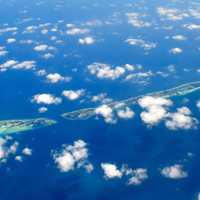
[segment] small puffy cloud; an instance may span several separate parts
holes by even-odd
[[[115,123],[116,121],[114,118],[114,116],[112,108],[105,104],[103,105],[102,105],[98,107],[95,109],[95,113],[98,115],[100,115],[104,118],[105,122],[110,123]]]
[[[125,69],[122,67],[121,66],[113,67],[107,64],[99,63],[94,63],[90,65],[87,66],[89,67],[87,67],[89,71],[92,75],[96,75],[97,78],[102,79],[109,79],[114,80],[118,78],[124,74],[125,73]]]
[[[175,54],[180,54],[184,51],[180,48],[172,48],[172,50],[171,48],[169,52],[172,54],[177,55]]]
[[[198,100],[196,104],[197,108],[200,109],[200,100]]]
[[[186,173],[183,169],[183,166],[178,164],[174,164],[176,165],[166,167],[161,170],[161,173],[164,177],[173,179],[177,179],[186,178],[188,176],[187,171]]]
[[[73,27],[69,29],[69,31],[68,29],[66,33],[69,35],[76,35],[85,34],[90,32],[90,30],[85,28],[79,28]]]
[[[36,51],[39,52],[43,52],[49,50],[53,50],[54,48],[45,44],[41,44],[34,47],[35,52]]]
[[[84,95],[85,91],[84,89],[80,89],[78,90],[64,90],[62,93],[62,95],[66,97],[67,99],[72,100],[70,101],[76,100],[82,96]]]
[[[33,96],[32,102],[34,102],[38,104],[48,104],[46,105],[55,104],[60,104],[62,101],[63,100],[59,97],[55,97],[54,95],[46,93],[42,93],[44,94],[38,94]]]
[[[22,156],[16,156],[15,159],[17,161],[22,162],[23,161]]]
[[[140,18],[142,17],[141,14],[137,13],[128,13],[126,14],[128,18],[128,23],[132,25],[132,26],[137,28],[150,27],[151,25],[151,23],[143,20]]]
[[[48,108],[46,107],[40,107],[38,110],[39,113],[44,113],[48,111]]]
[[[199,30],[200,28],[200,24],[185,24],[184,27],[190,30]]]
[[[8,38],[7,41],[8,45],[9,44],[16,42],[16,39],[14,38]]]
[[[27,147],[23,149],[22,152],[23,154],[27,156],[31,156],[32,154],[32,150],[29,148]]]
[[[7,61],[2,64],[0,64],[0,69],[6,69],[12,67],[18,63],[18,61],[14,60],[9,60]]]
[[[4,163],[8,161],[7,160],[11,155],[15,155],[17,151],[19,144],[18,142],[12,141],[11,142],[12,138],[8,138],[10,137],[6,138],[0,138],[0,163]]]
[[[25,29],[25,31],[23,33],[29,34],[34,32],[39,28],[36,26],[27,26]]]
[[[90,45],[95,43],[95,39],[91,37],[86,37],[84,38],[80,38],[79,40],[79,44],[86,45]]]
[[[96,102],[101,101],[99,102],[104,102],[105,98],[106,100],[107,94],[105,93],[100,93],[100,94],[92,96],[91,100],[92,102]]]
[[[176,110],[178,111],[174,113],[168,113],[168,118],[165,123],[166,127],[167,127],[172,130],[183,129],[188,129],[195,128],[198,122],[197,119],[196,119],[191,116],[191,112],[187,107],[183,107]]]
[[[85,168],[87,172],[91,172],[93,169],[93,168],[92,164],[88,162],[88,153],[87,144],[82,140],[76,140],[73,145],[64,145],[61,151],[59,151],[53,152],[53,155],[54,161],[57,165],[58,169],[62,172],[68,172],[75,169],[76,168],[84,167]]]
[[[103,168],[104,173],[104,177],[107,179],[117,178],[121,178],[123,174],[122,173],[118,168],[117,170],[117,166],[113,164],[107,163],[102,163],[101,166],[102,170]]]
[[[2,71],[6,71],[8,69],[14,69],[18,70],[19,69],[23,69],[27,70],[30,69],[34,69],[36,65],[36,62],[34,61],[25,61],[19,62],[15,60],[7,60],[9,61],[4,62],[6,63],[0,64],[0,70]]]
[[[128,173],[131,174],[131,178],[129,178],[128,183],[128,185],[138,185],[142,184],[142,182],[148,178],[147,170],[142,168],[139,168],[135,170],[130,170],[129,168]]]
[[[47,60],[54,57],[55,56],[51,53],[46,53],[41,57]]]
[[[21,62],[17,64],[12,67],[14,69],[27,69],[25,70],[30,69],[31,69],[35,68],[36,64],[36,62],[34,61],[24,61],[22,62]]]
[[[173,38],[172,39],[179,41],[183,41],[187,39],[184,35],[175,35],[171,37]]]
[[[6,47],[0,46],[0,57],[5,56],[9,53],[8,52],[5,48]]]
[[[117,110],[117,114],[119,118],[125,119],[129,119],[134,117],[135,113],[128,107],[123,108],[125,109],[121,109]]]
[[[130,38],[125,41],[125,42],[132,46],[138,46],[142,48],[147,51],[153,49],[154,47],[155,49],[157,45],[156,44],[156,43],[145,41],[141,39]]]
[[[124,164],[120,169],[114,164],[108,163],[102,163],[101,166],[104,172],[104,178],[107,179],[112,179],[117,178],[128,177],[127,185],[132,185],[136,186],[141,184],[148,178],[147,169],[142,168],[132,169],[128,167],[128,166]]]
[[[53,83],[57,83],[61,81],[67,80],[68,79],[62,76],[58,73],[51,73],[47,75],[46,78],[48,81],[48,82]]]
[[[42,70],[39,70],[35,73],[39,76],[45,76],[47,73],[45,69],[40,69]]]
[[[134,71],[135,70],[135,66],[130,64],[126,64],[123,66],[127,69],[126,70],[130,71]]]
[[[1,33],[12,32],[16,32],[18,29],[18,27],[8,27],[0,29],[0,35]]]
[[[67,152],[68,151],[63,151],[62,154],[56,155],[54,156],[54,160],[57,165],[58,169],[62,172],[67,172],[74,169],[75,161],[71,153]]]
[[[181,10],[175,9],[177,8],[171,8],[159,7],[157,8],[157,12],[162,18],[163,16],[163,19],[174,21],[182,20],[187,17],[189,17],[188,13],[184,12]]]
[[[139,72],[141,71],[128,74],[125,78],[125,81],[131,81],[135,83],[138,83],[147,84],[151,77],[156,75],[151,71],[149,71],[151,70],[147,71]]]

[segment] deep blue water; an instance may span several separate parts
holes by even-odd
[[[5,56],[0,57],[0,64],[12,59],[20,61],[33,60],[37,62],[35,70],[17,70],[9,69],[5,72],[0,72],[0,119],[18,119],[42,117],[46,117],[57,120],[59,122],[54,126],[12,135],[13,139],[19,142],[19,151],[25,146],[30,147],[33,151],[31,156],[26,158],[21,162],[17,162],[13,157],[9,158],[6,164],[0,165],[0,200],[29,200],[81,200],[85,199],[92,200],[130,200],[134,199],[141,200],[195,200],[200,191],[199,176],[200,161],[199,128],[188,130],[182,130],[172,131],[166,128],[163,122],[151,128],[147,127],[140,118],[141,109],[138,105],[131,107],[135,113],[135,118],[128,120],[120,120],[115,124],[106,124],[103,119],[76,120],[72,121],[61,118],[60,114],[81,108],[97,106],[101,103],[92,103],[85,95],[79,100],[73,102],[63,98],[62,104],[47,106],[49,111],[43,114],[38,113],[39,105],[30,102],[34,94],[45,93],[51,93],[59,97],[64,89],[85,89],[91,95],[106,92],[110,98],[117,100],[170,88],[185,83],[200,80],[200,74],[196,71],[200,66],[200,51],[199,30],[189,30],[183,27],[184,24],[192,23],[199,24],[199,19],[187,17],[179,21],[162,21],[156,13],[156,7],[171,7],[181,10],[200,9],[200,5],[194,6],[195,0],[187,1],[146,1],[114,0],[105,1],[79,0],[45,0],[41,1],[37,0],[10,0],[5,2],[0,0],[0,29],[7,27],[18,27],[17,33],[9,32],[0,34],[0,46],[4,46],[9,53]],[[52,150],[60,149],[63,144],[71,144],[78,139],[82,139],[88,144],[89,158],[94,167],[94,171],[88,175],[82,168],[65,173],[60,172],[52,158]],[[126,64],[139,64],[143,66],[142,73],[150,70],[154,73],[152,77],[145,79],[145,84],[138,81],[126,81],[121,77],[115,80],[99,79],[89,73],[86,66],[95,62],[107,63],[113,66],[118,66]],[[148,168],[148,179],[138,186],[126,186],[126,178],[105,180],[103,172],[100,166],[104,162],[115,163],[118,167],[125,163],[132,168]],[[186,106],[192,111],[192,116],[199,120],[199,111],[195,104],[200,97],[198,92],[185,97],[172,98],[173,104],[171,111],[175,111],[177,107]],[[80,45],[77,41],[85,35],[68,36],[65,32],[69,23],[76,24],[76,27],[89,28],[91,32],[84,36],[93,36],[97,41],[92,45]],[[188,174],[188,178],[176,180],[164,178],[160,173],[161,168],[176,164],[182,164]],[[144,20],[152,22],[152,27],[137,28],[127,24],[126,12],[136,12],[146,15]],[[48,83],[45,78],[36,75],[36,71],[43,68],[49,73],[59,73],[65,76],[71,76],[73,81],[54,84]],[[129,45],[124,41],[128,38],[140,38],[157,44],[156,48],[145,52],[143,48]],[[47,44],[56,48],[56,50],[50,51],[55,56],[49,60],[42,58],[43,53],[32,50],[38,43]],[[23,34],[25,28],[33,25],[38,26],[49,22],[48,30],[55,27],[59,30],[55,32],[50,31],[45,35],[41,35],[41,27],[32,33]],[[164,38],[180,34],[186,36],[188,40],[182,41]],[[179,55],[170,55],[169,50],[176,47],[183,48],[183,53]],[[94,20],[100,20],[100,25],[87,26],[85,23]],[[32,39],[34,44],[21,44],[20,40]],[[50,39],[52,35],[63,41],[61,45]],[[167,68],[170,64],[175,66],[175,72],[170,73]],[[16,43],[7,44],[6,40],[15,37]],[[157,74],[158,70],[168,74],[167,78]],[[173,26],[171,30],[164,29],[163,26]],[[139,6],[127,6],[138,2]],[[190,158],[187,153],[193,153]],[[36,3],[42,3],[38,7]],[[75,67],[77,71],[72,70]]]

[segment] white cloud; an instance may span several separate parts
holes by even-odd
[[[85,34],[90,32],[90,30],[85,28],[78,28],[74,27],[72,28],[66,31],[68,32],[65,32],[69,35],[74,35]]]
[[[42,57],[42,58],[47,59],[53,58],[55,56],[51,53],[45,53]]]
[[[138,100],[138,104],[143,108],[144,108],[148,111],[143,111],[140,115],[141,119],[146,123],[149,125],[154,125],[158,123],[162,120],[165,119],[167,112],[167,107],[171,106],[172,104],[172,102],[170,100],[160,97],[144,96],[146,97],[141,98]]]
[[[54,104],[60,104],[62,101],[63,100],[59,97],[55,97],[55,96],[51,94],[43,93],[44,94],[40,94],[34,95],[34,96],[32,100],[32,102],[34,102],[38,104],[49,104],[47,105]]]
[[[156,43],[145,41],[141,39],[130,38],[125,41],[126,42],[130,45],[133,46],[138,46],[142,48],[147,51],[153,49],[154,47],[155,49],[157,45],[156,44]]]
[[[190,30],[199,30],[200,28],[200,24],[186,24],[182,26]]]
[[[172,101],[169,100],[161,97],[156,97],[146,96],[138,100],[138,102],[141,107],[146,109],[148,111],[143,111],[140,115],[141,119],[147,124],[152,126],[157,124],[162,120],[166,121],[165,122],[166,127],[172,130],[183,129],[188,129],[195,128],[198,123],[197,119],[194,118],[190,115],[192,114],[188,107],[182,107],[177,109],[177,112],[173,113],[168,112],[168,107],[172,105]]]
[[[49,74],[46,76],[47,80],[51,83],[57,83],[57,82],[65,80],[65,78],[58,73],[53,73]]]
[[[4,49],[6,48],[2,46],[0,46],[0,57],[5,56],[8,54],[8,51]]]
[[[188,129],[195,128],[198,122],[197,119],[196,119],[191,116],[191,112],[187,107],[183,107],[176,110],[178,111],[174,113],[168,113],[168,118],[166,122],[165,123],[166,127],[167,127],[172,130],[183,129]]]
[[[9,44],[16,42],[16,39],[14,38],[8,38],[7,41],[8,45]]]
[[[120,169],[114,164],[108,163],[101,163],[101,168],[103,169],[104,173],[104,174],[105,179],[112,179],[117,178],[128,177],[127,185],[132,185],[136,186],[141,184],[148,178],[147,169],[142,168],[132,169],[128,167],[128,166],[124,164]]]
[[[4,62],[6,63],[0,64],[0,69],[6,69],[12,67],[18,63],[18,61],[14,60],[7,60],[9,61]]]
[[[27,147],[23,149],[22,152],[23,154],[27,156],[31,156],[32,154],[32,150],[29,148]]]
[[[129,71],[134,71],[135,70],[135,66],[130,64],[125,64],[124,67]]]
[[[142,182],[148,178],[147,171],[148,170],[141,168],[139,168],[135,170],[131,170],[131,173],[129,172],[131,174],[131,178],[129,178],[128,183],[128,185],[138,185],[142,184]]]
[[[126,14],[128,18],[128,23],[132,25],[132,26],[137,28],[150,27],[151,25],[151,23],[149,22],[144,21],[140,18],[142,17],[141,14],[137,13],[128,13]]]
[[[128,107],[123,108],[125,109],[121,109],[117,110],[117,114],[119,118],[125,119],[129,119],[134,117],[135,113]]]
[[[22,62],[17,64],[12,67],[14,69],[31,69],[35,68],[36,64],[36,62],[34,61],[24,61]]]
[[[98,107],[95,109],[95,113],[98,115],[100,115],[104,118],[105,122],[110,123],[115,123],[116,121],[114,118],[113,112],[112,108],[105,104],[103,105],[102,105]]]
[[[48,108],[44,107],[40,107],[38,110],[39,113],[44,113],[48,111]]]
[[[72,154],[67,151],[63,151],[61,154],[57,155],[54,156],[54,160],[57,165],[58,169],[62,172],[67,172],[74,169],[75,161],[72,155]]]
[[[171,37],[173,38],[172,39],[179,41],[183,41],[187,39],[184,35],[175,35]]]
[[[25,61],[19,62],[15,60],[7,60],[9,61],[4,62],[6,63],[0,64],[0,69],[1,71],[5,71],[10,68],[11,69],[18,69],[16,70],[21,69],[34,69],[36,65],[36,62],[34,61]]]
[[[151,71],[148,71],[144,72],[137,72],[129,74],[125,77],[125,81],[129,81],[132,80],[138,82],[142,81],[142,82],[146,80],[149,80],[150,77],[154,76],[154,73]]]
[[[175,165],[163,168],[161,171],[161,173],[164,177],[173,179],[177,179],[186,178],[188,176],[187,172],[184,171],[182,165],[176,164]]]
[[[18,142],[12,142],[9,146],[10,140],[13,138],[0,138],[0,163],[4,163],[8,161],[6,160],[10,157],[8,156],[15,155],[18,148],[19,144]]]
[[[15,32],[19,29],[16,27],[8,27],[0,29],[0,33],[13,32]]]
[[[107,64],[99,63],[94,63],[90,65],[88,65],[88,69],[90,73],[97,76],[97,78],[104,79],[109,79],[114,80],[118,78],[124,74],[125,73],[125,69],[124,68],[119,66],[115,67],[113,67]]]
[[[93,169],[93,168],[92,164],[88,162],[88,153],[87,144],[82,140],[76,140],[73,145],[64,145],[62,150],[59,152],[53,152],[53,155],[54,161],[57,165],[58,169],[62,172],[67,172],[72,170],[76,168],[84,167],[85,168],[87,172],[91,172]]]
[[[100,94],[92,96],[91,101],[94,102],[99,102],[97,101],[103,102],[107,95],[106,93],[100,93]]]
[[[54,48],[52,47],[51,47],[45,44],[40,44],[42,45],[35,46],[34,49],[36,51],[41,52],[49,50],[52,50]]]
[[[196,105],[198,108],[199,110],[200,108],[200,100],[198,100],[196,104]]]
[[[154,125],[158,124],[161,120],[165,118],[167,112],[166,111],[163,107],[159,106],[151,106],[146,113],[146,111],[143,111],[140,115],[141,118],[143,122],[144,122],[149,125]]]
[[[39,76],[43,76],[47,74],[46,70],[44,69],[40,69],[42,70],[39,70],[35,73]]]
[[[172,48],[172,50],[171,48],[169,52],[172,54],[176,54],[174,55],[179,54],[180,54],[184,51],[180,48]]]
[[[158,7],[157,10],[158,14],[162,17],[164,17],[164,19],[175,21],[179,20],[183,20],[184,18],[189,17],[189,14],[181,10],[180,10],[173,8]]]
[[[161,97],[145,96],[141,98],[138,101],[139,105],[143,108],[148,108],[152,106],[168,106],[172,105],[172,102],[168,99],[166,99],[162,97]]]
[[[23,160],[21,156],[16,156],[15,159],[17,161],[22,162]]]
[[[104,172],[104,174],[105,178],[109,179],[116,178],[121,178],[123,174],[122,173],[118,168],[117,170],[117,166],[113,164],[107,163],[102,163],[101,166]]]
[[[198,193],[197,198],[197,200],[200,200],[200,193]]]
[[[76,100],[82,96],[84,95],[85,91],[84,89],[80,89],[78,90],[64,90],[62,93],[62,95],[66,97],[67,99],[72,100],[70,101]]]
[[[86,38],[81,38],[79,39],[79,43],[83,45],[90,45],[95,43],[95,39],[91,37],[84,37]]]

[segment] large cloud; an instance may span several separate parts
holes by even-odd
[[[147,124],[152,126],[158,123],[166,117],[167,111],[167,107],[172,105],[172,102],[169,100],[164,98],[158,97],[146,96],[144,97],[139,99],[138,102],[141,107],[147,110],[148,111],[143,111],[140,115],[141,119]]]
[[[186,178],[188,176],[187,172],[184,171],[182,165],[176,164],[175,165],[163,168],[161,171],[161,173],[164,177],[173,179],[177,179]]]
[[[85,168],[87,172],[91,172],[93,170],[93,166],[92,165],[88,160],[88,153],[87,144],[82,140],[78,140],[74,142],[73,145],[64,145],[61,151],[54,151],[53,154],[54,161],[57,165],[58,169],[62,172],[68,172],[76,168],[84,167]]]

